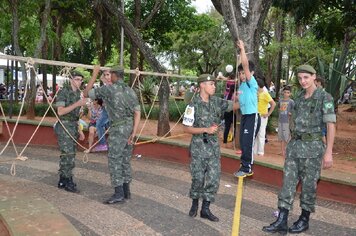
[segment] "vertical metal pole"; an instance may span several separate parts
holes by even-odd
[[[124,29],[125,28],[121,27],[121,37],[120,52],[120,66],[123,67],[124,51]],[[124,13],[124,0],[122,0],[121,3],[121,8],[123,15]]]

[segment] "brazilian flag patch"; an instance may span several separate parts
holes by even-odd
[[[334,105],[333,104],[332,102],[327,102],[329,103],[325,103],[324,105],[326,109],[332,109]]]

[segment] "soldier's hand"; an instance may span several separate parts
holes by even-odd
[[[134,141],[136,135],[135,134],[131,134],[128,140],[128,145],[132,145],[135,143],[135,139]]]
[[[332,167],[333,163],[333,161],[332,154],[328,154],[326,153],[324,154],[323,163],[323,169],[327,169]]]
[[[88,98],[84,98],[82,99],[77,102],[78,104],[78,106],[83,106],[88,105],[89,102],[90,104],[90,99]]]
[[[218,125],[214,124],[212,126],[207,128],[207,132],[208,134],[212,134],[216,133],[218,129]]]

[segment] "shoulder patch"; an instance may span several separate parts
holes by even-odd
[[[332,109],[334,105],[333,104],[332,102],[328,102],[324,104],[325,108],[328,109]]]
[[[190,126],[190,127],[193,126],[195,118],[194,120],[195,109],[194,106],[192,106],[188,105],[186,108],[183,119],[183,125]]]
[[[194,107],[190,107],[188,106],[185,113],[187,114],[185,115],[191,115],[194,111]]]

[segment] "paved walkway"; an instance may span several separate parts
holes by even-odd
[[[59,152],[54,148],[30,147],[25,154],[30,159],[25,162],[17,162],[16,169],[16,176],[10,176],[11,163],[0,163],[0,183],[17,187],[34,195],[41,197],[57,208],[74,226],[83,235],[231,235],[231,231],[237,181],[232,176],[223,175],[220,183],[220,187],[216,202],[211,207],[212,211],[220,218],[220,222],[214,223],[197,217],[193,219],[187,216],[191,202],[188,196],[190,184],[190,175],[188,166],[150,159],[149,157],[133,158],[132,162],[133,170],[132,199],[121,205],[106,205],[101,203],[111,195],[113,190],[110,186],[107,164],[106,153],[90,154],[88,163],[82,163],[82,152],[78,153],[76,162],[75,179],[81,191],[78,195],[57,188],[58,177],[57,173]],[[240,235],[268,235],[261,231],[261,227],[274,221],[272,214],[276,208],[277,188],[267,186],[245,179],[241,216]],[[317,213],[311,215],[310,230],[300,235],[356,235],[356,206],[318,199]],[[295,202],[295,210],[291,213],[289,225],[295,221],[300,213],[298,196]],[[13,150],[0,156],[0,162],[13,156]]]

